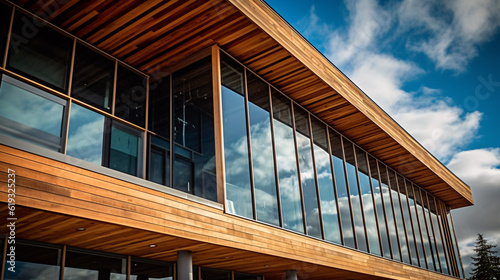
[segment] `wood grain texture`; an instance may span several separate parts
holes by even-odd
[[[277,228],[225,214],[220,210],[123,181],[39,156],[0,145],[0,185],[7,184],[7,168],[14,169],[16,174],[16,237],[20,238],[167,261],[175,261],[177,250],[193,250],[193,264],[202,266],[262,274],[268,279],[282,279],[285,269],[297,269],[301,279],[449,279],[453,278],[349,249]],[[7,213],[6,188],[0,188],[0,213]],[[6,233],[5,219],[1,220],[0,233]],[[158,244],[156,248],[148,247],[151,243]],[[86,231],[75,231],[80,227],[85,227]]]
[[[261,0],[234,0],[144,1],[131,0],[93,1],[16,1],[19,5],[33,13],[41,14],[53,24],[142,71],[151,75],[173,66],[202,50],[216,44],[246,65],[253,71],[360,146],[421,187],[429,191],[452,208],[457,208],[472,205],[473,200],[470,188],[445,167],[372,101],[364,93]],[[58,7],[49,10],[50,3]]]

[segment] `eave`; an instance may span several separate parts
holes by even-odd
[[[196,53],[212,45],[216,44],[303,106],[367,151],[453,208],[465,207],[473,204],[471,189],[434,157],[344,75],[266,4],[260,0],[159,1],[77,1],[57,2],[21,0],[12,2],[45,18],[51,23],[140,70],[154,77]]]

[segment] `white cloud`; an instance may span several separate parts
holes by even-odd
[[[500,245],[500,219],[490,216],[495,213],[500,213],[500,205],[497,200],[500,195],[500,148],[493,149],[479,149],[461,152],[453,156],[448,165],[448,168],[465,181],[471,188],[474,198],[475,206],[454,210],[453,215],[456,231],[458,241],[459,239],[460,250],[466,273],[470,272],[471,266],[471,256],[475,256],[474,247],[474,243],[478,233],[482,233],[489,243]]]

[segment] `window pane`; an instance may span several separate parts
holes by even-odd
[[[245,111],[245,102],[244,97],[228,88],[222,85],[222,100],[223,118],[224,140],[224,154],[225,160],[227,208],[228,212],[249,218],[253,218],[252,198],[249,168],[249,160],[247,136]]]
[[[169,263],[158,262],[154,262],[149,260],[144,260],[132,259],[131,264],[130,280],[173,280],[173,265]]]
[[[322,238],[321,227],[319,213],[317,192],[314,171],[311,145],[311,141],[309,137],[309,124],[307,112],[295,106],[294,105],[296,129],[297,127],[296,137],[300,171],[306,219],[307,227],[307,234],[318,238]]]
[[[64,279],[67,280],[80,279],[91,280],[105,279],[122,280],[126,280],[126,258],[110,257],[94,254],[72,251],[68,250],[66,254],[66,258],[64,272]]]
[[[386,220],[385,215],[385,211],[383,198],[383,194],[381,186],[377,160],[371,156],[369,156],[369,162],[371,178],[373,188],[373,192],[377,216],[377,219],[379,227],[380,236],[382,243],[383,256],[387,258],[391,258],[391,252],[390,243]]]
[[[283,227],[300,232],[304,233],[301,198],[298,177],[297,164],[293,134],[293,129],[287,124],[275,118],[274,123],[274,130],[276,145],[276,153],[280,193],[282,210]],[[282,97],[279,92],[273,91],[272,95],[273,99],[273,112],[284,117],[286,112],[290,113],[290,101]]]
[[[178,71],[173,73],[173,113],[174,133],[172,137],[176,145],[174,160],[174,188],[186,191],[187,187],[185,179],[192,178],[189,192],[201,197],[216,201],[217,199],[215,155],[213,103],[211,63],[211,57],[207,57]]]
[[[390,181],[391,194],[393,203],[395,218],[399,240],[401,252],[402,261],[406,263],[410,263],[410,258],[406,239],[406,235],[404,221],[403,219],[397,183],[395,174],[393,170],[388,170],[389,177]]]
[[[74,157],[99,165],[103,164],[102,163],[104,129],[105,117],[102,115],[73,103],[71,107],[69,125],[67,149],[67,154]]]
[[[61,145],[61,137],[63,118],[65,107],[65,101],[26,84],[4,75],[0,89],[0,133],[37,144],[53,150],[60,151]]]
[[[129,128],[114,123],[111,130],[110,152],[109,161],[109,167],[116,170],[136,176],[140,176],[139,172],[140,166],[139,167],[140,153],[142,149],[142,139],[139,135],[139,132],[136,132]]]
[[[420,262],[422,267],[431,269],[432,268],[428,266],[428,264],[427,260],[431,258],[432,258],[431,253],[429,240],[429,236],[426,225],[426,219],[424,209],[423,199],[421,196],[420,190],[416,187],[414,192],[416,200],[419,219],[422,236],[423,241],[424,253],[426,254],[421,254],[420,257]]]
[[[313,118],[312,119],[312,127],[314,143],[314,155],[319,192],[324,232],[326,240],[341,244],[341,239],[335,193],[328,149],[327,129],[325,125]]]
[[[415,239],[412,222],[412,217],[410,216],[410,212],[409,207],[407,187],[403,178],[398,175],[397,177],[400,194],[400,199],[403,212],[403,216],[405,221],[407,236],[409,247],[410,258],[412,264],[418,266],[419,264],[417,255],[417,251],[415,243]]]
[[[354,234],[351,221],[351,218],[349,196],[347,190],[347,186],[345,174],[344,169],[344,157],[342,145],[341,136],[337,133],[332,130],[329,130],[330,134],[330,139],[335,180],[337,191],[338,200],[338,204],[340,212],[342,231],[344,240],[343,241],[345,245],[355,249]]]
[[[111,111],[115,63],[111,60],[79,43],[76,46],[71,95],[74,97],[87,103],[109,112]]]
[[[171,114],[170,109],[170,75],[160,80],[150,83],[149,94],[149,124],[148,129],[154,132],[158,135],[164,137],[169,140],[170,136],[170,119]]]
[[[251,73],[247,72],[248,103],[250,128],[250,139],[253,158],[252,159],[255,193],[255,199],[257,214],[257,220],[276,225],[279,225],[279,213],[277,201],[277,194],[273,152],[271,128],[269,93],[269,88],[267,84]]]
[[[438,271],[438,265],[439,267],[436,249],[436,245],[435,240],[432,229],[432,224],[428,202],[427,197],[428,199],[428,195],[426,193],[422,193],[422,198],[424,202],[425,207],[424,210],[429,237],[430,252],[431,256],[428,256],[427,260],[428,262],[429,269],[433,270]]]
[[[366,153],[360,149],[356,147],[356,158],[358,166],[358,173],[361,193],[360,194],[362,201],[364,211],[367,234],[367,238],[369,243],[370,253],[378,255],[381,255],[378,230],[374,206],[373,207],[373,202],[372,189],[370,183],[369,173],[368,166],[366,158]]]
[[[3,65],[5,50],[10,23],[11,15],[12,11],[12,7],[7,5],[3,3],[0,3],[0,65],[4,66]]]
[[[4,280],[34,280],[55,279],[59,279],[61,249],[47,247],[40,245],[31,245],[22,243],[18,241],[15,246],[15,271],[13,272],[8,269],[10,266],[6,261],[5,265]],[[11,253],[7,250],[7,255]]]
[[[222,270],[213,269],[202,267],[201,270],[201,279],[214,280],[231,280],[231,272]]]
[[[151,141],[149,171],[149,180],[160,184],[170,186],[170,142],[159,137],[154,136],[150,136]]]
[[[146,95],[147,95],[146,88],[147,79],[133,71],[121,65],[118,65],[117,73],[116,92],[115,117],[116,116],[139,126],[144,127],[145,123],[145,117]]]
[[[395,223],[394,210],[392,203],[389,185],[388,175],[386,166],[382,164],[379,164],[379,168],[381,179],[381,183],[383,198],[385,206],[385,210],[386,214],[392,251],[392,258],[396,260],[401,261],[401,257],[399,247],[396,225]]]
[[[415,197],[413,185],[408,181],[407,180],[406,184],[408,192],[408,200],[410,205],[409,210],[411,214],[415,236],[416,246],[418,253],[419,262],[415,263],[413,264],[417,265],[419,263],[419,265],[425,267],[425,264],[422,263],[424,252],[422,241],[422,237],[421,234],[422,230],[420,227],[418,215],[417,210],[417,206],[415,201]],[[415,257],[415,254],[413,254],[412,257]]]
[[[16,11],[14,19],[7,63],[7,68],[13,71],[26,76],[39,82],[60,91],[66,92],[67,88],[71,54],[72,54],[73,40],[52,29],[45,24],[36,20],[36,19]]]
[[[430,196],[429,195],[429,199],[431,218],[435,237],[438,250],[439,258],[439,262],[441,266],[441,272],[447,274],[449,274],[449,272],[445,253],[442,231],[440,227],[434,197]]]
[[[368,251],[365,234],[364,222],[363,217],[363,211],[361,203],[356,174],[355,160],[354,151],[354,147],[352,143],[343,138],[345,157],[346,168],[349,186],[350,195],[350,199],[352,207],[352,211],[354,222],[355,228],[355,232],[357,240],[358,249],[364,251]]]

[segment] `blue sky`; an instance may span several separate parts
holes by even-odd
[[[452,211],[467,276],[469,271],[473,246],[478,233],[482,233],[490,243],[500,244],[500,220],[497,216],[500,210],[500,149],[500,0],[466,0],[426,1],[416,0],[386,1],[375,0],[343,1],[317,0],[308,1],[290,0],[265,0],[268,4],[296,29],[438,159],[471,187],[475,201],[475,206]]]

